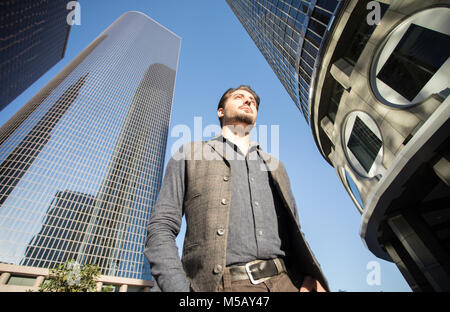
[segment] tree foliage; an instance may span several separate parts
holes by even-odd
[[[82,266],[74,260],[69,261],[59,265],[55,268],[50,270],[49,279],[44,282],[39,288],[39,292],[96,292],[96,280],[100,274],[100,268],[96,265],[86,265]]]

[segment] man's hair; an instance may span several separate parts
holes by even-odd
[[[250,86],[246,85],[241,85],[235,88],[229,88],[222,96],[219,102],[217,109],[218,111],[221,107],[222,108],[224,109],[226,100],[227,100],[232,93],[238,90],[243,90],[247,91],[252,94],[256,102],[256,107],[257,111],[259,109],[260,99],[259,97],[254,90],[252,90]],[[220,124],[222,127],[222,121],[219,117]]]

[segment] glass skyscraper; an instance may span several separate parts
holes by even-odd
[[[226,0],[229,5],[257,46],[309,124],[310,116],[310,98],[316,67],[320,58],[322,45],[325,37],[334,20],[334,16],[340,5],[341,1],[337,0]]]
[[[151,280],[150,268],[143,254],[147,224],[161,184],[174,89],[181,39],[142,13],[128,11],[111,25],[0,129],[0,263],[46,268],[52,268],[62,262],[73,259],[82,264],[98,264],[102,275],[132,279]]]
[[[47,0],[43,1],[29,0],[9,0],[0,2],[0,111],[5,107],[60,60],[64,57],[70,31],[70,26],[67,22],[67,16],[70,12],[67,8],[68,0]]]

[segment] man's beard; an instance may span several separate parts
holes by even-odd
[[[244,123],[248,125],[253,125],[255,121],[253,117],[253,116],[243,113],[242,114],[238,113],[228,118],[227,119],[227,123],[231,124],[234,123]]]

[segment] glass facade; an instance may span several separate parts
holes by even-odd
[[[71,12],[66,8],[68,0],[47,0],[43,1],[29,0],[9,0],[0,2],[0,107],[0,111],[18,96],[60,60],[64,57],[67,42],[70,30],[67,20],[67,15]]]
[[[100,35],[60,73],[0,129],[0,263],[52,268],[62,262],[73,259],[82,264],[98,264],[103,275],[151,280],[149,265],[143,254],[147,224],[161,184],[178,59],[181,39],[140,12],[129,12],[124,14]]]
[[[290,96],[302,113],[308,123],[310,114],[310,93],[315,71],[324,39],[334,20],[335,15],[342,1],[336,0],[226,0],[229,5],[270,65]]]

